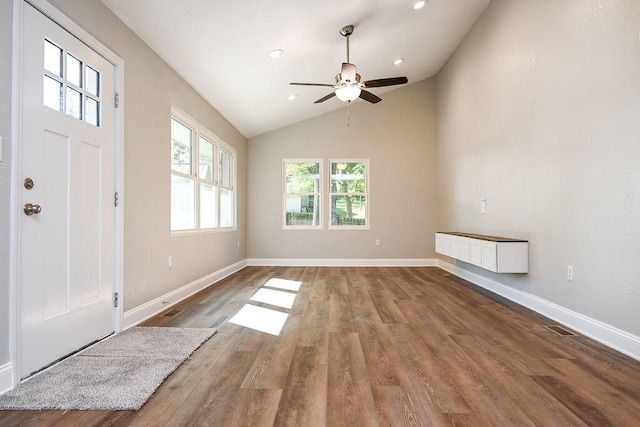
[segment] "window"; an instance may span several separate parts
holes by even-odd
[[[347,227],[358,228],[367,227],[368,209],[367,203],[368,195],[368,161],[364,160],[330,160],[330,195],[331,217],[330,228]]]
[[[100,73],[77,57],[50,41],[44,39],[43,105],[95,126],[100,127],[100,110],[101,102]]]
[[[283,162],[283,192],[284,216],[283,223],[285,228],[320,228],[321,224],[320,205],[322,174],[322,162],[319,160],[285,160]]]
[[[368,160],[329,160],[329,171],[328,190],[323,190],[323,161],[316,159],[283,159],[283,228],[292,229],[323,229],[325,224],[322,219],[328,214],[330,218],[328,228],[335,229],[368,229],[368,182],[369,164]]]
[[[234,150],[184,113],[174,108],[171,120],[171,231],[227,229],[235,229],[235,199],[235,166],[236,156]]]

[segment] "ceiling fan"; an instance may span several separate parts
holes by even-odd
[[[397,77],[368,80],[361,83],[361,77],[356,71],[356,66],[349,62],[349,36],[353,33],[354,25],[347,25],[340,30],[340,34],[346,37],[347,57],[347,62],[342,63],[341,73],[335,76],[336,84],[310,83],[290,83],[290,85],[311,86],[322,86],[333,87],[335,90],[329,94],[315,101],[315,103],[321,103],[335,96],[344,102],[349,103],[359,98],[372,103],[378,103],[382,99],[364,89],[366,89],[404,84],[408,82],[407,77]]]

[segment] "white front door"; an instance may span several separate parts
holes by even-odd
[[[94,51],[29,5],[25,4],[23,18],[22,74],[21,149],[19,156],[21,178],[19,199],[24,213],[20,214],[18,240],[18,260],[20,377],[24,377],[114,331],[114,102],[114,66]]]

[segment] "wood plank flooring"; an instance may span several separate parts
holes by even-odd
[[[216,327],[219,331],[162,384],[153,397],[138,411],[0,411],[0,426],[447,426],[640,426],[640,363],[581,335],[562,336],[544,327],[555,323],[436,268],[410,268],[248,267],[146,322],[143,326]],[[280,335],[272,335],[228,322],[245,303],[289,314]],[[249,300],[258,289],[270,289],[271,278],[302,282],[299,291],[278,290],[296,294],[290,309]]]

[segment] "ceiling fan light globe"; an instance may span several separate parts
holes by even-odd
[[[351,102],[355,100],[360,96],[361,90],[358,86],[344,86],[339,88],[335,92],[336,96],[343,102]]]

